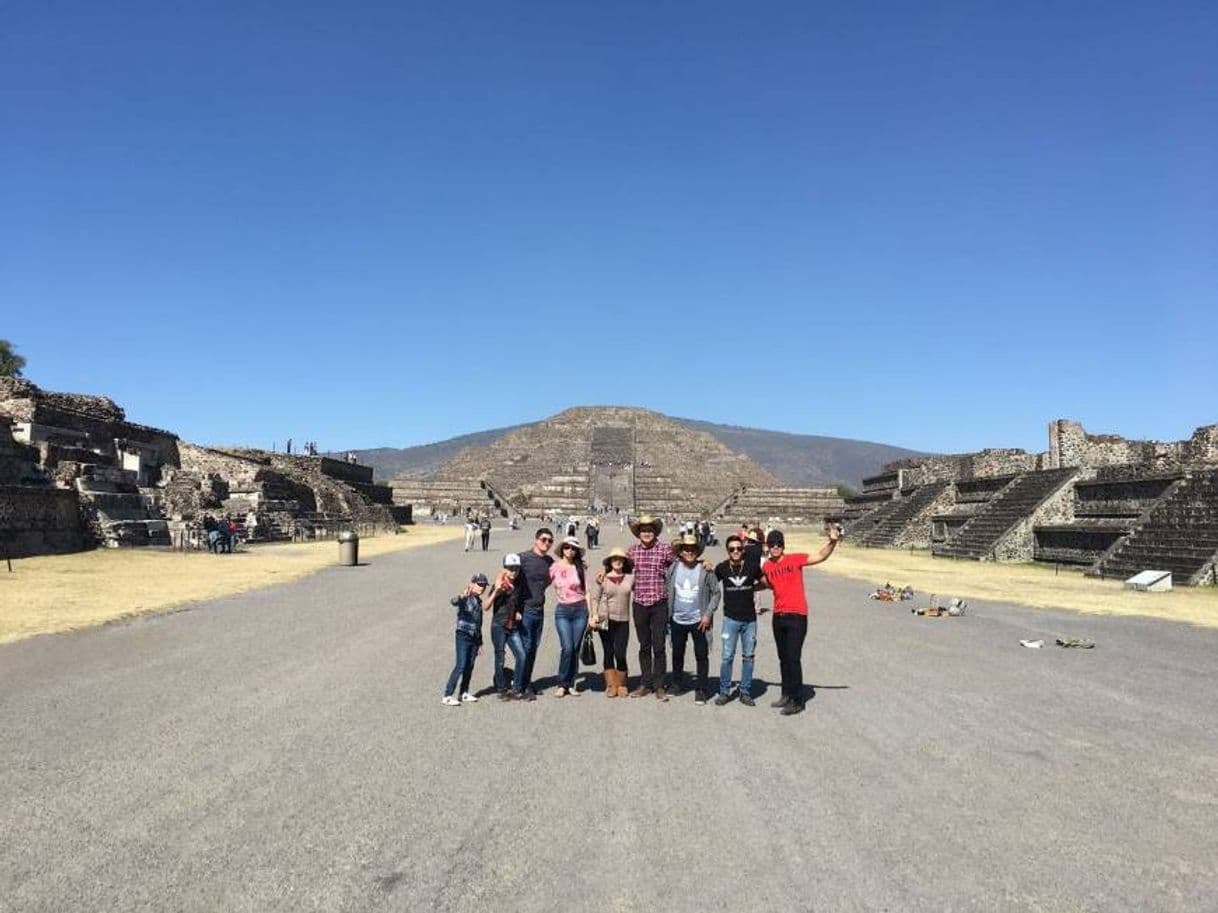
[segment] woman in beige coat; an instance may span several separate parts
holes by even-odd
[[[634,580],[632,564],[623,548],[614,548],[603,562],[605,572],[602,580],[588,577],[589,626],[599,632],[604,656],[605,694],[610,698],[627,695],[627,651],[629,636],[631,599]]]

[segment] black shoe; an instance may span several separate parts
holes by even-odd
[[[536,701],[537,697],[531,690],[526,690],[517,694],[516,693],[514,699],[527,702]]]
[[[791,701],[781,711],[781,715],[794,715],[803,712],[806,706],[801,702],[797,701]]]
[[[731,699],[730,695],[720,694],[714,699],[714,704],[717,706],[723,706],[729,703]]]
[[[702,691],[697,691],[695,697],[695,705],[705,705],[708,700],[708,695]]]
[[[744,693],[740,693],[740,701],[743,705],[751,707],[755,706],[755,701],[752,696]]]
[[[510,690],[504,690],[499,692],[498,696],[501,701],[511,701],[516,699],[515,693]]]
[[[792,701],[790,697],[784,695],[780,698],[770,704],[772,708],[783,709],[787,707]]]
[[[666,690],[670,695],[675,697],[684,694],[687,690],[684,681],[680,678],[674,678],[672,681],[670,687]]]

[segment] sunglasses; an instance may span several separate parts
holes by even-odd
[[[744,546],[734,545],[732,546],[728,546],[727,551],[730,552],[740,552],[744,551]]]
[[[537,541],[548,544],[554,541],[552,537],[538,537]]]

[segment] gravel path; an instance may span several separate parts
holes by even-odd
[[[976,602],[964,619],[916,619],[905,606],[867,601],[867,584],[808,573],[813,612],[804,671],[817,690],[806,714],[784,719],[768,708],[775,686],[753,707],[695,707],[692,694],[670,701],[542,698],[533,704],[440,706],[439,695],[453,657],[449,597],[474,570],[493,571],[498,559],[451,544],[384,556],[361,568],[334,568],[302,581],[130,623],[0,646],[0,911],[596,910],[1191,911],[1213,909],[1218,892],[1218,632],[1151,620],[1092,617]],[[778,681],[767,616],[758,650],[760,679]],[[537,669],[548,678],[557,666],[557,639],[549,616]],[[1100,645],[1090,652],[1052,647],[1055,635],[1088,635]],[[527,547],[527,535],[495,532],[494,547]],[[484,688],[491,676],[489,639],[474,678]],[[1019,647],[1027,636],[1048,639],[1040,652]]]

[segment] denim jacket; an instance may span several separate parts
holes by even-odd
[[[449,603],[457,608],[456,631],[467,634],[480,644],[482,640],[482,627],[483,611],[481,599],[475,595],[470,595],[463,598],[459,596],[453,597]]]

